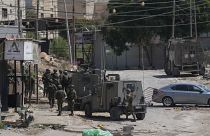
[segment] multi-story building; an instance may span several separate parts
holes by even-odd
[[[1,7],[0,5],[0,20],[2,24],[6,23],[7,24],[14,24],[15,20],[17,20],[18,3],[17,1],[19,0],[1,0],[0,3]],[[20,5],[21,15],[24,20],[25,17],[25,0],[20,0]]]

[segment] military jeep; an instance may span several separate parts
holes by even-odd
[[[139,81],[115,81],[111,80],[113,81],[105,81],[94,86],[94,87],[87,96],[82,97],[81,100],[81,109],[85,111],[85,116],[87,117],[91,117],[93,112],[109,112],[111,120],[120,120],[120,116],[126,113],[126,106],[124,103],[125,98],[126,94],[126,90],[128,87],[131,91],[133,95],[133,103],[132,103],[135,115],[138,120],[142,120],[145,118],[146,110],[146,106],[143,92],[142,87],[142,83]]]

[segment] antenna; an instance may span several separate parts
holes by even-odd
[[[190,37],[192,38],[193,37],[192,26],[192,0],[190,0]]]
[[[176,37],[175,36],[175,10],[176,2],[177,1],[173,0],[173,13],[172,26],[172,38]]]

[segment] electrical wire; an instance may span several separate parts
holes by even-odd
[[[126,23],[140,20],[145,19],[156,17],[160,15],[166,15],[174,12],[172,10],[171,12],[161,13],[162,14],[153,15],[146,17],[138,18],[127,20],[116,22],[112,23],[104,24],[105,26],[108,25],[112,25]],[[178,11],[182,11],[188,9],[189,9],[189,7],[185,8],[179,10],[174,11],[176,12]],[[205,3],[203,4],[198,5],[196,6],[201,6],[207,4]]]

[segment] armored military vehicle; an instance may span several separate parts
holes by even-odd
[[[194,74],[201,74],[201,75],[205,74],[204,55],[203,49],[199,43],[199,41],[191,39],[171,39],[170,38],[169,43],[166,49],[165,69],[165,72],[167,75],[178,76],[180,75],[180,72],[186,72]]]
[[[93,112],[109,112],[112,120],[118,120],[120,119],[120,115],[125,114],[126,110],[126,109],[125,99],[127,87],[131,90],[133,97],[133,102],[134,112],[136,116],[137,119],[142,120],[144,119],[146,112],[146,106],[144,98],[144,96],[142,88],[142,83],[139,81],[119,81],[119,75],[115,75],[113,74],[109,75],[103,80],[102,81],[100,76],[96,74],[89,74],[89,78],[87,74],[84,79],[86,83],[84,84],[79,82],[80,86],[77,90],[78,94],[80,94],[79,99],[81,103],[81,109],[85,111],[85,116],[87,117],[91,117]]]

